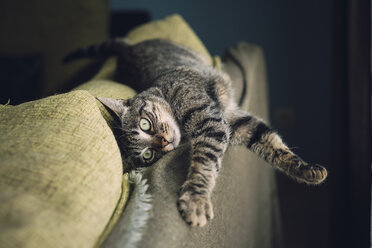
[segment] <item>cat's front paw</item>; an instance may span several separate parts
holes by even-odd
[[[190,191],[184,191],[181,195],[177,203],[178,210],[186,223],[192,226],[204,226],[208,220],[214,218],[213,212],[213,208],[209,196],[198,194],[194,194]]]
[[[308,184],[319,184],[323,182],[326,178],[328,173],[326,168],[320,165],[314,164],[315,165],[307,164],[309,165],[304,165],[300,167],[299,168],[299,173],[301,177],[301,180]]]

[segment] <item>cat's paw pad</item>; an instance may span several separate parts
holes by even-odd
[[[182,193],[177,203],[178,210],[186,223],[192,226],[204,226],[208,220],[214,218],[212,205],[209,196],[192,194],[193,193],[189,191],[187,191]]]
[[[301,177],[306,183],[311,184],[318,184],[322,182],[326,179],[327,175],[327,169],[324,167],[320,165],[314,164],[316,165],[307,165],[300,167]]]

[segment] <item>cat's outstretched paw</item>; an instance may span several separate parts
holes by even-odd
[[[214,218],[213,212],[213,208],[209,196],[203,195],[194,194],[190,191],[184,191],[181,195],[177,203],[178,210],[186,223],[192,226],[204,226],[208,220]]]
[[[299,174],[298,180],[302,181],[308,184],[319,184],[323,182],[326,178],[328,173],[326,168],[320,165],[314,164],[315,165],[308,164],[310,165],[302,165],[302,166],[298,168],[298,176]]]

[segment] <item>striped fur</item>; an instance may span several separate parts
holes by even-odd
[[[213,211],[210,196],[214,186],[224,153],[228,145],[244,145],[274,167],[300,182],[311,184],[318,184],[325,180],[327,172],[324,167],[317,165],[311,165],[305,162],[290,150],[283,142],[277,133],[261,120],[239,109],[233,100],[229,77],[209,66],[203,57],[186,48],[164,40],[152,40],[143,42],[136,45],[129,45],[124,41],[119,39],[94,48],[90,48],[73,53],[69,58],[91,57],[94,50],[101,57],[105,50],[107,55],[118,55],[118,78],[126,83],[132,82],[131,86],[142,92],[133,98],[128,100],[99,99],[107,106],[117,114],[122,123],[118,137],[125,162],[131,168],[151,165],[165,153],[177,147],[181,136],[191,141],[192,153],[187,179],[180,189],[180,197],[177,204],[180,213],[187,223],[193,226],[204,226],[208,220],[213,218]],[[140,120],[145,115],[152,120],[155,132],[141,132],[139,126]],[[143,151],[149,148],[155,149],[156,155],[150,163],[142,160]],[[168,140],[172,140],[168,149],[162,147],[156,137],[164,137]],[[168,124],[168,128],[163,127]]]

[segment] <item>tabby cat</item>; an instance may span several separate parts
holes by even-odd
[[[125,165],[130,169],[151,166],[166,153],[174,149],[179,145],[182,136],[191,142],[192,152],[187,179],[181,187],[177,206],[180,213],[186,222],[193,226],[204,226],[208,220],[213,218],[213,211],[210,198],[222,160],[225,151],[228,145],[244,145],[273,166],[299,182],[310,184],[318,184],[324,181],[327,175],[327,171],[323,166],[306,163],[285,145],[280,137],[268,125],[258,118],[238,108],[237,104],[233,101],[231,83],[229,78],[226,74],[211,67],[203,56],[189,49],[165,40],[156,39],[146,41],[133,45],[124,39],[116,39],[100,45],[94,46],[71,53],[64,61],[68,61],[84,57],[101,57],[116,56],[118,60],[117,76],[123,82],[135,82],[135,88],[142,92],[130,99],[122,100],[99,98],[101,102],[114,112],[121,120],[120,133],[117,138],[121,149]]]

